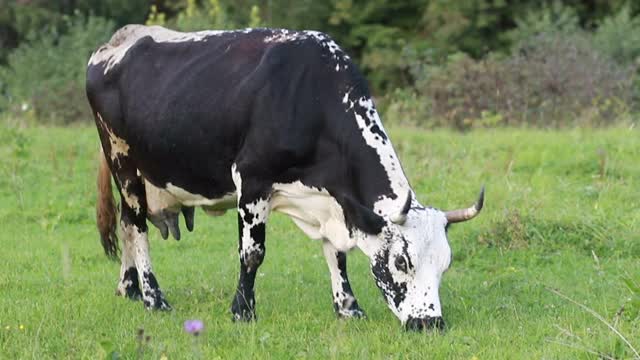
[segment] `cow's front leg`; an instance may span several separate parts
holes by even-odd
[[[236,292],[231,308],[234,321],[250,321],[256,319],[255,308],[254,284],[257,271],[264,259],[265,253],[265,239],[266,221],[270,210],[269,199],[269,192],[260,187],[252,185],[250,181],[240,178],[240,173],[234,171],[234,181],[237,187],[238,199],[239,254],[240,260],[240,269],[239,280]]]
[[[334,309],[337,316],[341,318],[358,318],[365,317],[364,311],[360,308],[351,288],[347,274],[347,257],[346,253],[338,251],[328,240],[323,241],[323,250],[329,269],[331,276],[331,280]]]

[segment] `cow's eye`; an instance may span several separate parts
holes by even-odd
[[[397,269],[406,273],[408,272],[406,259],[405,258],[404,256],[400,256],[395,258],[395,266]]]

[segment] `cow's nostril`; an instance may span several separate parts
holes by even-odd
[[[406,330],[411,331],[420,331],[425,330],[436,329],[441,331],[445,329],[445,323],[442,317],[434,317],[416,318],[410,317],[405,324]]]

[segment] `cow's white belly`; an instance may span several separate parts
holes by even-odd
[[[206,213],[210,215],[217,216],[222,215],[228,209],[235,208],[237,203],[237,197],[235,192],[227,194],[220,198],[214,199],[210,199],[198,194],[191,193],[186,190],[167,182],[166,188],[160,188],[156,187],[147,181],[145,181],[145,185],[148,208],[150,213],[155,214],[162,210],[168,210],[179,211],[182,205],[189,206],[201,206]]]
[[[332,196],[325,190],[306,186],[299,181],[288,184],[274,184],[270,202],[272,211],[276,211],[288,215],[306,235],[313,239],[328,239],[339,251],[348,251],[356,245],[356,240],[351,238],[347,229],[342,208]]]
[[[225,210],[235,208],[237,203],[237,196],[235,192],[229,193],[220,198],[210,199],[198,194],[191,193],[181,188],[170,183],[167,183],[166,190],[182,204],[188,206],[201,206],[206,210]]]
[[[313,239],[328,239],[339,251],[347,251],[356,246],[356,239],[350,237],[342,208],[337,202],[326,190],[307,186],[298,181],[286,184],[274,183],[270,201],[271,211],[276,211],[288,215],[305,234]],[[165,189],[156,187],[147,181],[145,183],[149,211],[153,214],[166,209],[179,211],[181,205],[190,206],[201,206],[208,215],[222,215],[225,211],[237,207],[237,196],[235,192],[216,199],[210,199],[198,194],[192,193],[168,182]]]

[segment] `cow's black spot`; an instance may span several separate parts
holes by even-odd
[[[122,283],[126,284],[125,289],[125,296],[132,300],[139,300],[142,296],[140,288],[138,273],[136,267],[131,267],[126,270],[123,276]]]
[[[386,140],[387,140],[387,136],[381,128],[376,124],[374,124],[370,129],[372,133],[377,134],[381,139]]]
[[[266,228],[265,223],[259,223],[250,228],[250,232],[251,238],[262,246],[264,242],[265,236],[265,230]]]
[[[435,308],[433,303],[431,303],[428,308],[429,309],[433,311],[435,311]]]
[[[346,254],[343,252],[337,252],[336,259],[337,257],[337,264],[341,278],[342,278],[343,282],[348,282],[347,271],[347,261]]]
[[[244,212],[244,216],[243,220],[246,224],[250,224],[252,221],[252,217],[253,219],[254,214],[249,211],[246,207],[243,207]]]
[[[407,291],[407,283],[399,283],[395,282],[389,268],[389,249],[385,249],[374,257],[374,263],[372,267],[372,272],[375,278],[376,283],[383,293],[386,298],[391,298],[395,306],[397,307],[405,300]]]
[[[156,279],[156,278],[152,272],[143,272],[143,277],[145,280],[145,282],[147,282],[152,290],[154,290],[159,289],[159,285]]]

